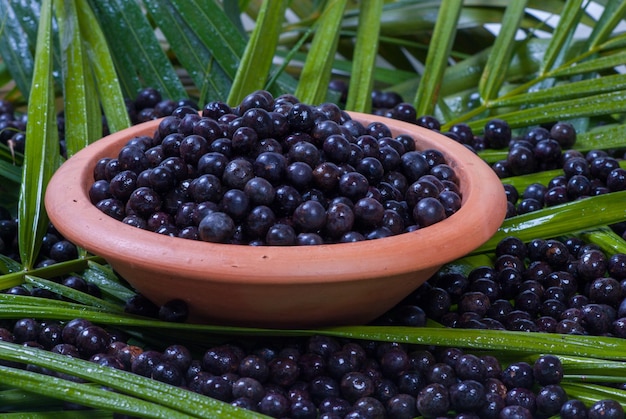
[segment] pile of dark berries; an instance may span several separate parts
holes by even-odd
[[[485,125],[482,135],[476,135],[468,125],[463,123],[456,124],[443,134],[477,152],[487,149],[507,149],[507,157],[491,165],[493,170],[503,181],[508,203],[507,218],[597,195],[626,190],[626,169],[622,167],[624,159],[624,150],[590,150],[585,153],[571,148],[576,144],[577,132],[571,123],[561,121],[543,126],[532,127],[523,134],[516,137],[506,121],[495,118]],[[441,124],[431,116],[417,116],[413,106],[403,101],[402,97],[395,92],[373,91],[372,98],[374,113],[391,118],[413,123],[439,132]],[[507,178],[541,172],[549,170],[563,170],[546,184],[534,183],[520,190],[507,182]],[[626,224],[610,226],[626,239]],[[337,84],[334,89],[342,91],[348,87]]]
[[[364,126],[332,103],[313,106],[302,103],[289,94],[274,98],[265,90],[248,95],[239,106],[232,108],[222,102],[209,102],[199,114],[194,107],[180,106],[163,119],[153,137],[148,136],[133,138],[120,151],[117,157],[100,159],[94,170],[95,181],[90,190],[91,201],[106,214],[132,226],[171,236],[223,243],[262,245],[307,245],[349,242],[387,237],[429,226],[455,213],[462,206],[458,178],[439,150],[416,150],[414,140],[406,134],[394,136],[385,124],[377,122]]]
[[[12,103],[8,100],[0,99],[0,143],[7,146],[14,152],[23,153],[24,149],[26,124],[27,120],[26,114],[21,113],[17,111]]]
[[[440,271],[395,308],[378,320],[378,324],[401,325],[424,325],[426,317],[437,321],[448,327],[605,336],[626,338],[626,255],[619,253],[608,256],[597,246],[573,237],[562,241],[555,239],[535,239],[526,244],[513,236],[503,239],[497,246],[493,266],[478,266],[468,273]]]
[[[562,169],[562,173],[554,177],[545,185],[538,183],[529,184],[523,191],[519,191],[513,186],[506,183],[506,179],[503,179],[509,204],[508,216],[525,214],[546,207],[562,204],[584,198],[614,192],[626,190],[626,170],[620,166],[620,160],[603,150],[591,150],[584,154],[575,150],[566,150],[558,161],[559,165],[558,169]]]
[[[194,350],[180,344],[165,344],[164,348],[142,347],[131,344],[123,333],[107,330],[87,320],[79,318],[64,322],[41,321],[26,318],[11,322],[5,321],[0,329],[0,340],[35,347],[133,373],[187,389],[230,404],[276,418],[323,419],[348,418],[413,418],[420,415],[426,418],[445,417],[484,418],[545,418],[559,414],[564,418],[623,418],[623,409],[615,400],[598,401],[588,408],[580,400],[570,399],[560,385],[563,369],[560,358],[550,355],[539,356],[533,363],[521,362],[503,365],[492,355],[475,355],[456,348],[431,348],[394,343],[344,340],[321,336],[283,341],[274,340],[252,344],[246,341],[225,343],[205,349]],[[80,382],[85,382],[78,378],[46,370],[36,366],[11,363],[12,366]],[[66,409],[75,409],[83,407],[67,404]]]
[[[78,258],[78,252],[76,246],[72,243],[68,241],[50,224],[43,238],[40,250],[40,255],[34,267],[41,268],[60,262],[69,261]],[[5,256],[18,262],[20,261],[19,251],[17,243],[18,227],[18,219],[12,215],[6,207],[0,206],[0,254]]]

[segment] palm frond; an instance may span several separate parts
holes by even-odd
[[[165,98],[182,98],[187,96],[186,92],[171,62],[166,55],[155,34],[154,29],[141,9],[139,3],[120,0],[113,0],[109,2],[90,1],[90,5],[102,27],[108,28],[105,33],[120,80],[122,91],[126,97],[134,98],[141,87],[147,85],[160,90]]]

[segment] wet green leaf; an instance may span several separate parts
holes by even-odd
[[[333,59],[336,51],[339,34],[338,28],[340,27],[347,0],[329,0],[326,5],[322,14],[317,24],[317,28],[301,74],[295,94],[302,102],[312,104],[319,104],[325,101],[331,74]]]
[[[540,74],[544,74],[551,70],[564,56],[567,51],[572,40],[574,30],[582,17],[583,11],[582,4],[584,0],[567,0],[559,19],[559,23],[550,39],[550,43],[547,50],[540,70]]]
[[[593,29],[588,39],[589,49],[594,49],[607,40],[620,22],[623,20],[626,15],[626,3],[622,2],[608,2],[605,6],[604,10],[597,24]]]
[[[45,190],[49,180],[59,164],[58,135],[54,102],[54,81],[52,75],[52,7],[51,0],[44,0],[42,4],[33,79],[29,97],[28,120],[26,135],[29,140],[25,146],[25,159],[23,167],[20,200],[18,209],[20,222],[18,226],[18,232],[20,256],[25,268],[29,269],[33,267],[38,254],[42,239],[48,227],[48,219],[44,207],[43,201]]]
[[[18,87],[24,94],[28,94],[33,74],[34,64],[34,59],[29,40],[29,27],[24,24],[30,23],[29,19],[22,20],[21,6],[10,0],[2,0],[0,3],[0,57],[2,57],[2,61],[8,68],[14,81]]]
[[[548,122],[554,122],[560,120],[566,120],[580,117],[599,116],[622,112],[626,109],[626,90],[618,90],[586,97],[555,102],[540,105],[532,108],[528,108],[505,113],[498,115],[498,118],[504,119],[512,128],[525,127]],[[489,117],[478,120],[468,122],[471,128],[477,132],[481,131],[485,125],[493,117]]]
[[[224,100],[228,95],[232,80],[217,63],[210,50],[201,40],[197,29],[190,25],[180,14],[172,1],[162,0],[145,0],[144,2],[150,14],[167,39],[172,50],[176,57],[187,70],[195,85],[201,91],[200,100],[205,102],[213,100]]]
[[[413,103],[418,115],[432,115],[435,109],[436,104],[440,97],[441,83],[448,64],[449,54],[452,48],[452,44],[457,30],[457,24],[463,4],[463,0],[443,0],[440,5],[438,16],[432,36],[431,44],[438,47],[429,49],[423,74],[416,94]]]
[[[615,400],[622,404],[626,404],[626,391],[590,383],[562,383],[562,387],[570,397],[578,399],[584,402],[585,404],[590,405],[599,400],[603,400],[608,399]]]
[[[75,1],[65,1],[55,0],[54,4],[59,32],[63,79],[64,97],[71,98],[64,103],[65,126],[67,154],[69,158],[94,140],[101,137],[102,131],[102,122],[99,116],[99,105],[95,99],[95,86],[84,55],[81,32],[77,17],[77,10]]]
[[[346,109],[361,112],[371,112],[371,91],[374,84],[374,79],[375,75],[374,70],[377,56],[379,28],[381,15],[384,1],[380,0],[369,1],[360,4],[359,24],[354,49],[354,54],[351,71],[351,78],[350,82],[352,87],[348,92]]]
[[[515,43],[515,37],[522,19],[525,14],[526,8],[526,0],[510,2],[506,9],[502,22],[501,29],[494,43],[491,53],[486,64],[479,83],[478,89],[483,100],[488,101],[496,97],[504,81],[514,50],[509,46]]]
[[[230,79],[234,79],[246,46],[246,38],[233,25],[219,4],[214,0],[207,1],[193,0],[182,1],[178,0],[169,0],[180,15],[192,28],[196,28],[196,33],[204,45],[208,48],[216,62]]]
[[[100,116],[100,104],[106,117],[107,125],[110,132],[117,132],[130,126],[130,120],[114,64],[111,58],[111,52],[101,27],[86,0],[76,0],[76,9],[83,45],[88,61],[88,69],[93,75],[94,82],[86,83],[87,106],[86,111],[91,111],[92,121],[89,121],[89,131],[88,142],[90,143],[100,138],[102,134],[102,122]]]
[[[228,103],[235,105],[239,103],[250,93],[264,88],[273,63],[276,48],[281,31],[287,2],[264,1],[254,28],[247,45],[231,87]]]
[[[46,396],[53,395],[61,400],[86,406],[91,406],[109,409],[114,412],[130,415],[154,418],[181,418],[197,417],[179,413],[173,409],[122,394],[112,392],[101,387],[97,387],[68,380],[19,369],[4,366],[0,366],[0,382],[34,393]]]
[[[626,217],[626,190],[582,199],[564,204],[545,208],[540,210],[506,219],[492,238],[473,253],[477,253],[493,251],[499,241],[508,236],[515,236],[525,241],[536,238],[549,238],[614,223],[623,221]]]
[[[55,282],[34,276],[26,275],[25,278],[25,282],[39,288],[48,290],[69,300],[84,304],[94,308],[109,312],[118,313],[125,311],[120,305],[110,303],[104,300],[74,289]]]
[[[565,100],[579,98],[604,93],[608,93],[626,89],[626,74],[616,74],[598,78],[586,79],[577,82],[557,84],[553,87],[548,88],[523,94],[516,95],[509,98],[505,97],[495,100],[489,104],[488,108],[500,107],[519,106],[533,106],[539,104],[554,102],[554,98],[559,98],[559,100]]]
[[[93,385],[76,383],[40,374],[32,373],[21,375],[18,371],[27,372],[4,367],[0,371],[0,380],[6,383],[15,380],[13,384],[21,388],[41,394],[53,396],[65,400],[96,407],[105,408],[120,412],[148,417],[206,417],[208,413],[225,418],[241,418],[264,417],[257,413],[244,410],[181,388],[168,385],[155,380],[105,366],[100,366],[92,362],[53,353],[49,351],[27,348],[20,345],[0,341],[0,358],[39,365],[96,383],[105,385],[117,391],[112,392]],[[59,391],[51,391],[52,387]]]
[[[619,51],[614,54],[603,56],[585,61],[569,66],[565,66],[555,70],[550,74],[555,77],[569,76],[610,69],[623,64],[626,59],[626,51]]]
[[[94,0],[89,3],[102,27],[107,27],[105,35],[123,87],[122,91],[128,98],[134,98],[142,86],[148,86],[158,89],[165,98],[182,98],[186,96],[186,92],[172,64],[166,55],[154,32],[153,28],[142,11],[139,2],[120,0],[112,0],[104,2]]]

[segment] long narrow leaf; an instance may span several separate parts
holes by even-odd
[[[3,275],[15,272],[18,272],[22,270],[22,268],[20,264],[14,260],[5,255],[0,254],[0,275]],[[22,281],[16,281],[13,285],[19,285]],[[10,288],[7,287],[3,289]]]
[[[587,97],[550,103],[532,108],[524,109],[507,113],[500,114],[499,118],[506,120],[509,125],[514,128],[521,127],[525,127],[543,123],[582,117],[605,115],[613,113],[621,113],[626,111],[626,90],[621,90]],[[486,118],[479,120],[472,121],[467,124],[478,132],[484,128],[485,124],[492,118]]]
[[[101,393],[102,399],[93,401],[87,404],[96,407],[106,407],[113,410],[130,412],[135,408],[134,414],[149,415],[144,409],[153,408],[158,417],[208,417],[243,418],[266,417],[255,412],[247,411],[187,390],[161,383],[156,380],[108,367],[98,365],[94,363],[57,354],[47,351],[24,347],[20,345],[0,342],[0,358],[17,362],[30,363],[74,376],[115,389],[116,393]],[[73,388],[78,392],[89,392],[84,388],[98,388],[87,384],[81,384]],[[119,406],[107,405],[109,403],[114,403],[116,395],[120,397]],[[38,378],[33,376],[24,376],[25,380]],[[63,384],[50,380],[55,386]],[[38,387],[33,387],[28,390],[38,391]],[[48,395],[55,395],[55,392],[49,392]],[[135,402],[137,407],[132,407]],[[166,416],[171,414],[176,416]]]
[[[359,23],[354,50],[354,55],[351,70],[351,77],[350,79],[351,87],[348,92],[346,109],[361,112],[371,112],[371,91],[374,81],[375,74],[374,70],[376,61],[379,39],[380,23],[383,5],[383,0],[374,0],[369,2],[362,2],[360,6]]]
[[[600,46],[604,50],[608,50],[624,48],[626,45],[626,33],[620,33],[608,39],[605,43]]]
[[[0,160],[0,174],[3,178],[16,183],[20,183],[22,177],[20,167],[16,165]]]
[[[22,26],[23,20],[19,18],[15,9],[20,7],[10,0],[2,0],[0,3],[0,57],[9,70],[14,81],[21,92],[27,96],[30,91],[30,86],[33,74],[34,64],[34,60],[27,30]]]
[[[612,92],[626,89],[626,74],[617,74],[602,77],[580,80],[582,81],[561,84],[541,90],[531,92],[510,97],[499,98],[489,103],[488,108],[515,106],[519,107],[525,105],[531,106],[536,104],[553,102],[555,97],[564,100],[578,98],[608,92]]]
[[[450,53],[457,29],[457,24],[463,4],[463,0],[443,0],[440,5],[436,23],[432,37],[431,44],[437,46],[434,48],[430,48],[428,52],[423,75],[413,102],[416,109],[417,115],[429,115],[433,113],[440,94],[441,84],[447,65]]]
[[[623,19],[626,14],[626,2],[608,2],[604,9],[599,21],[589,37],[589,48],[594,49],[606,41],[617,26]]]
[[[302,70],[297,88],[294,94],[305,103],[318,104],[325,100],[331,75],[332,64],[337,47],[339,35],[339,30],[347,0],[329,0],[317,24],[319,25],[317,29],[309,52],[306,61]]]
[[[620,222],[626,217],[626,190],[587,198],[513,217],[506,220],[492,238],[474,252],[477,253],[493,251],[498,243],[505,237],[511,235],[516,236],[525,241],[535,238],[549,238],[609,224]]]
[[[551,76],[558,77],[568,76],[593,72],[607,69],[611,69],[623,64],[626,60],[626,51],[619,51],[613,54],[596,58],[578,63],[576,65],[566,66],[556,69],[550,73]]]
[[[618,253],[622,253],[626,254],[626,240],[625,240],[608,227],[601,227],[596,229],[581,232],[579,235],[585,242],[598,245],[607,255],[612,255]]]
[[[573,33],[582,15],[583,10],[581,6],[584,0],[568,0],[565,5],[559,19],[559,23],[554,32],[551,38],[550,43],[546,52],[542,66],[539,74],[543,74],[550,71],[561,55],[561,58],[567,49]]]
[[[155,403],[147,402],[143,400],[89,385],[23,370],[8,367],[0,366],[0,382],[31,392],[45,396],[53,395],[62,400],[90,407],[106,408],[118,413],[153,418],[186,418],[193,417]]]
[[[119,305],[108,302],[88,294],[49,280],[29,275],[25,275],[26,284],[31,284],[36,287],[48,290],[58,295],[68,299],[74,301],[96,308],[115,313],[123,312],[123,307]]]
[[[573,383],[567,382],[565,383],[561,383],[563,388],[570,397],[578,399],[589,405],[594,403],[599,400],[611,399],[623,404],[626,404],[626,391],[614,388],[588,383]]]
[[[488,101],[497,96],[501,86],[505,79],[506,73],[513,54],[515,49],[510,47],[515,44],[515,37],[522,19],[525,14],[527,0],[517,0],[509,3],[504,14],[500,31],[494,43],[493,48],[481,77],[479,84],[479,93],[484,101]]]
[[[102,258],[90,256],[85,258],[74,259],[49,265],[43,267],[39,267],[26,271],[22,269],[17,270],[13,269],[8,273],[0,276],[0,289],[5,289],[24,283],[24,279],[27,272],[32,275],[36,275],[43,278],[49,278],[68,274],[81,271],[86,268],[89,261],[94,260],[102,261]]]
[[[89,59],[89,68],[93,73],[97,88],[98,96],[106,117],[109,130],[114,132],[130,127],[130,121],[118,77],[111,57],[111,53],[101,28],[86,0],[76,0],[77,4],[78,19],[81,35],[84,41],[84,47]],[[99,104],[93,101],[87,108],[93,110],[92,114],[95,120],[90,122],[91,129],[88,139],[89,143],[98,139],[102,131]],[[95,93],[93,83],[87,83],[87,93]],[[93,109],[97,104],[98,109]]]
[[[189,74],[196,86],[200,91],[200,101],[223,100],[227,97],[233,79],[228,76],[212,55],[210,49],[201,41],[199,33],[204,32],[202,27],[194,27],[182,17],[175,6],[171,1],[159,0],[143,0],[151,16],[163,33],[176,57]]]
[[[229,94],[228,103],[235,105],[241,102],[245,96],[254,91],[262,89],[268,79],[283,22],[287,3],[279,1],[264,0],[263,4],[242,58]]]
[[[85,308],[82,312],[64,308],[48,306],[40,303],[36,310],[38,317],[46,319],[67,320],[79,317],[101,324],[132,327],[145,331],[150,329],[173,332],[185,332],[196,338],[205,334],[217,334],[237,336],[310,336],[320,334],[342,338],[402,342],[414,344],[502,350],[531,353],[548,351],[552,353],[608,359],[623,360],[626,347],[626,341],[620,338],[588,336],[566,335],[489,330],[453,329],[437,327],[430,327],[346,326],[304,330],[290,329],[263,329],[162,322],[154,320],[143,320],[127,315],[105,313]],[[5,302],[6,311],[0,312],[0,318],[18,318],[25,313],[34,312],[32,307]],[[4,349],[12,349],[14,345],[0,341],[0,359],[4,359],[23,362],[23,354],[8,350],[5,354]],[[73,375],[84,377],[85,371],[75,370],[76,364],[61,361],[63,365],[54,365],[54,368]],[[33,363],[40,365],[45,361],[55,361],[57,355],[44,351]],[[131,379],[125,374],[117,375],[107,370],[107,374],[98,374],[98,379]],[[161,385],[154,381],[153,386]]]
[[[382,341],[391,341],[415,344],[472,348],[531,353],[542,352],[618,360],[623,360],[626,343],[622,338],[610,338],[542,333],[535,333],[494,330],[482,330],[478,331],[469,329],[424,327],[420,328],[377,326],[346,326],[318,330],[315,332],[338,337]]]
[[[134,296],[136,293],[128,288],[121,284],[119,278],[107,267],[90,261],[89,268],[83,272],[83,278],[89,282],[96,285],[100,288],[104,295],[109,295],[123,302]]]
[[[35,64],[31,92],[29,97],[28,120],[26,137],[30,140],[26,142],[20,200],[18,209],[19,215],[18,234],[21,260],[26,268],[32,268],[37,257],[42,239],[48,227],[48,220],[43,204],[44,193],[49,180],[59,163],[58,133],[54,105],[54,82],[52,76],[52,0],[44,0],[42,4],[40,26],[38,36]]]
[[[144,14],[138,2],[119,0],[113,0],[104,2],[94,0],[89,3],[102,26],[108,28],[105,33],[112,52],[117,62],[116,68],[124,81],[125,92],[127,96],[134,97],[141,86],[145,85],[158,89],[164,97],[178,99],[186,96],[186,92],[172,64],[167,57],[152,27]]]
[[[59,28],[64,92],[64,96],[71,99],[66,102],[64,107],[66,146],[68,158],[70,157],[89,143],[90,133],[90,126],[93,126],[93,116],[99,114],[99,109],[93,106],[92,96],[88,99],[88,90],[94,92],[93,81],[87,67],[83,53],[81,31],[78,23],[76,5],[74,1],[63,1],[55,0],[54,4]],[[98,117],[101,132],[101,121]],[[87,84],[93,84],[89,88]]]
[[[214,0],[207,1],[195,0],[169,0],[175,7],[183,18],[191,27],[198,28],[198,37],[211,52],[217,63],[231,79],[234,78],[246,45],[246,39],[231,22],[219,4]]]

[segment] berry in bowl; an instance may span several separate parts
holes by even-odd
[[[503,221],[507,206],[503,186],[491,168],[464,146],[436,132],[415,125],[378,116],[343,111],[331,104],[310,106],[289,95],[274,98],[266,92],[254,92],[234,109],[221,102],[209,102],[201,112],[181,106],[171,116],[147,122],[105,137],[73,156],[55,173],[46,192],[46,208],[53,224],[69,240],[104,259],[131,285],[158,305],[178,298],[188,303],[191,322],[261,327],[297,328],[370,322],[398,303],[445,264],[474,250],[491,237]]]

